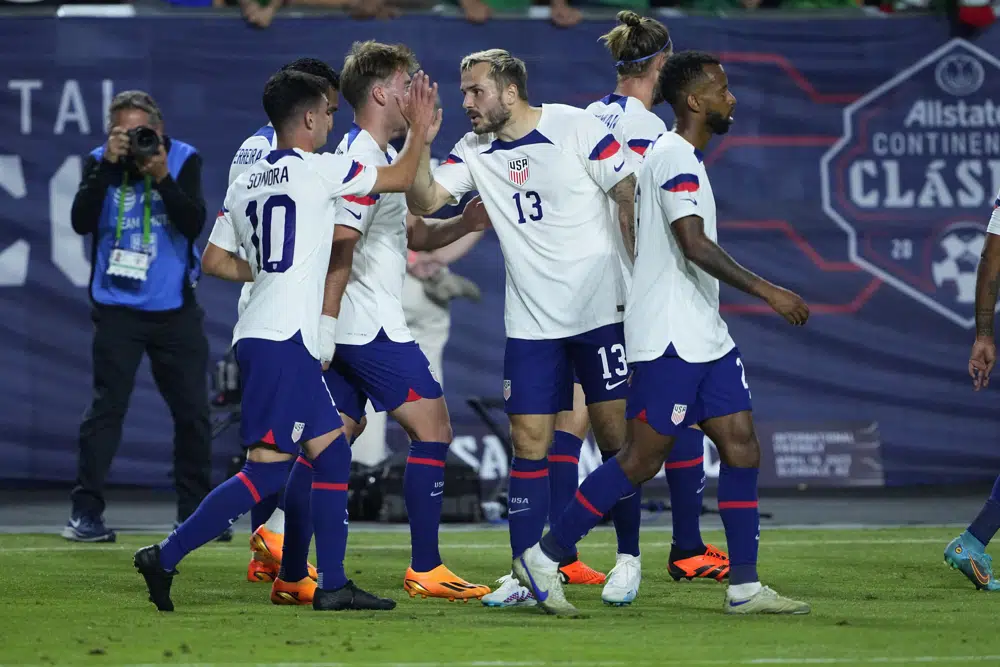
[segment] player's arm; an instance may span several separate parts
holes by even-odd
[[[324,295],[320,325],[320,359],[325,371],[335,352],[336,328],[344,292],[349,281],[352,267],[354,250],[362,234],[359,230],[346,225],[336,224],[324,289]]]
[[[253,282],[254,278],[249,263],[237,255],[238,245],[235,232],[227,209],[223,208],[218,215],[207,245],[202,255],[202,270],[204,274],[236,282]]]
[[[474,197],[465,207],[462,214],[446,220],[427,219],[410,214],[407,218],[408,249],[418,251],[436,251],[441,258],[455,255],[448,263],[459,258],[467,252],[481,236],[483,231],[490,226],[490,220],[479,197]]]
[[[454,200],[452,193],[443,185],[436,180],[430,164],[430,146],[428,145],[423,148],[417,173],[412,186],[406,193],[407,206],[414,215],[428,215],[433,213]],[[455,155],[449,155],[449,160],[454,159]]]
[[[790,323],[801,326],[809,317],[809,310],[803,299],[794,293],[771,283],[742,266],[715,242],[705,234],[703,219],[697,215],[689,215],[676,220],[671,224],[671,228],[686,259],[717,279],[739,290],[764,300]]]
[[[392,165],[377,168],[377,178],[369,194],[377,194],[387,192],[404,192],[412,188],[418,171],[425,160],[424,155],[426,140],[433,125],[440,122],[440,113],[436,110],[437,94],[437,84],[431,84],[429,77],[421,71],[414,74],[404,100],[397,100],[409,126],[403,148]]]
[[[615,203],[617,208],[618,224],[630,260],[634,262],[635,250],[635,220],[634,211],[636,176],[631,174],[620,181],[608,191],[608,195]]]
[[[987,231],[986,238],[977,272],[975,305],[976,319],[976,338],[970,356],[969,371],[974,387],[977,391],[988,386],[989,377],[996,363],[996,348],[994,336],[994,326],[997,298],[1000,291],[1000,206],[994,209]]]

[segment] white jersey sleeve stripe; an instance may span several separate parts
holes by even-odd
[[[995,201],[993,211],[987,228],[987,232],[996,235],[1000,235],[1000,194],[999,194]]]

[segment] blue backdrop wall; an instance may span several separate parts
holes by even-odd
[[[973,335],[970,285],[1000,177],[1000,110],[999,33],[986,34],[974,44],[949,40],[945,23],[930,18],[812,21],[685,19],[669,20],[676,47],[710,50],[721,56],[739,102],[733,131],[712,145],[706,159],[719,201],[721,242],[743,263],[805,295],[815,313],[805,330],[790,328],[760,305],[728,290],[724,294],[726,316],[745,357],[759,422],[801,426],[847,423],[878,427],[887,484],[966,481],[991,476],[1000,468],[1000,414],[993,391],[973,394],[965,368]],[[0,277],[0,421],[1,479],[72,480],[78,420],[90,397],[89,263],[86,245],[70,229],[69,212],[84,154],[104,141],[104,110],[113,93],[134,87],[151,91],[165,111],[168,133],[196,145],[205,158],[205,189],[211,210],[223,199],[229,162],[242,140],[264,122],[259,93],[266,78],[284,62],[309,54],[339,64],[353,39],[407,42],[441,86],[447,119],[434,151],[440,158],[467,129],[458,88],[458,60],[467,52],[502,45],[528,62],[531,100],[585,105],[614,89],[614,69],[597,39],[610,25],[593,21],[566,32],[539,21],[497,21],[474,27],[459,20],[413,17],[380,24],[316,18],[280,20],[263,32],[226,19],[5,19],[0,26]],[[488,236],[455,269],[479,282],[485,295],[480,305],[457,303],[445,366],[446,386],[458,433],[477,431],[465,397],[501,394],[503,264],[495,238]],[[154,485],[166,483],[172,426],[144,365],[136,387],[113,482]],[[239,289],[208,278],[198,287],[214,356],[226,353]],[[351,120],[346,107],[335,117],[337,138]]]

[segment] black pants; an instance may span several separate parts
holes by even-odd
[[[174,479],[178,497],[178,521],[190,516],[210,490],[211,457],[209,408],[206,385],[208,345],[203,329],[203,311],[193,303],[178,310],[154,313],[116,307],[96,306],[93,312],[95,331],[92,349],[94,369],[94,397],[80,427],[78,471],[76,485],[71,494],[74,515],[100,516],[106,505],[103,495],[106,478],[121,440],[122,429],[137,370],[144,352],[149,356],[154,380],[174,419]]]

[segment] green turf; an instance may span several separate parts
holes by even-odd
[[[309,608],[274,607],[268,603],[268,586],[244,581],[248,555],[244,534],[231,545],[212,544],[186,558],[174,583],[175,614],[157,613],[147,600],[143,582],[130,563],[133,550],[159,537],[120,536],[118,545],[72,545],[54,536],[0,536],[0,581],[5,602],[0,619],[0,664],[217,664],[306,663],[531,666],[803,664],[956,664],[978,658],[978,664],[1000,664],[1000,647],[995,622],[1000,596],[976,591],[963,576],[944,567],[941,550],[956,530],[917,528],[857,531],[765,531],[761,537],[761,577],[780,592],[811,602],[814,613],[804,617],[729,617],[722,614],[724,586],[710,582],[674,583],[664,572],[670,537],[666,531],[643,532],[644,579],[639,599],[628,609],[602,606],[599,586],[569,587],[568,596],[586,615],[580,619],[556,619],[531,609],[487,609],[478,604],[407,598],[400,585],[408,559],[408,536],[404,533],[353,532],[348,553],[348,574],[364,587],[396,598],[400,605],[390,613],[318,613]],[[442,552],[449,566],[473,582],[489,583],[510,569],[506,531],[444,532]],[[614,558],[613,533],[601,528],[581,543],[582,555],[590,565],[607,570]],[[722,546],[721,534],[706,536]]]

